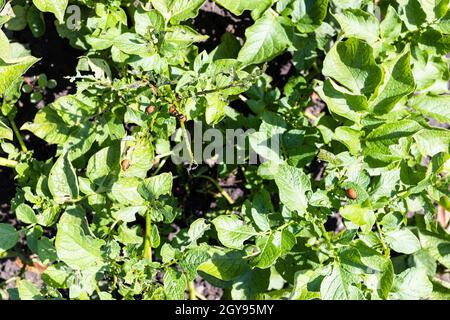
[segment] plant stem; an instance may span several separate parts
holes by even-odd
[[[167,161],[167,159],[163,159],[160,163],[155,172],[154,171],[154,175],[157,175],[160,171]]]
[[[243,80],[239,81],[240,82],[229,84],[231,85],[224,86],[209,90],[206,90],[195,93],[195,96],[200,96],[218,92],[228,89],[232,88],[239,87],[243,86],[244,81]]]
[[[151,224],[151,220],[150,211],[148,210],[147,209],[145,218],[146,222],[145,230],[144,245],[144,259],[149,260],[147,261],[152,262],[152,257],[151,238],[151,228],[152,228]]]
[[[215,180],[208,176],[202,175],[198,175],[200,176],[196,176],[196,178],[201,178],[206,179],[213,183],[223,197],[227,200],[230,205],[234,205],[234,201],[228,194]]]
[[[12,116],[8,116],[9,121],[11,125],[15,135],[20,145],[23,152],[27,154],[28,150],[24,142],[18,129]]]
[[[187,281],[187,286],[189,294],[189,300],[197,300],[196,290],[193,281],[189,281],[189,280],[186,274],[185,276]]]
[[[12,168],[15,168],[18,164],[18,162],[13,160],[11,160],[4,158],[0,157],[0,166]]]
[[[331,244],[331,239],[328,234],[328,233],[325,228],[325,226],[321,223],[319,221],[320,228],[322,232],[324,237],[328,244]]]

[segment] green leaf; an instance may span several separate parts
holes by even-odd
[[[118,143],[116,143],[111,146],[103,149],[99,151],[90,158],[88,162],[87,169],[87,177],[94,183],[101,187],[107,188],[111,186],[119,173],[120,167],[120,147]]]
[[[344,218],[349,220],[353,223],[361,227],[363,233],[367,233],[371,231],[373,225],[374,225],[376,217],[374,213],[371,209],[363,207],[359,204],[351,204],[344,207],[340,209],[340,213]]]
[[[212,276],[216,278],[224,281],[228,281],[233,279],[237,277],[243,273],[249,268],[247,264],[244,259],[244,252],[240,251],[223,249],[216,249],[212,248],[210,251],[211,256],[209,260],[201,264],[198,268],[198,270],[208,275]]]
[[[14,247],[18,241],[19,239],[19,234],[14,227],[8,224],[0,224],[0,253],[4,252]]]
[[[205,2],[205,0],[174,0],[171,4],[171,17],[170,22],[173,24],[177,24],[188,19],[193,18],[197,16],[199,10]]]
[[[335,140],[336,140],[344,144],[348,149],[352,155],[358,155],[361,150],[361,143],[360,139],[362,135],[360,131],[353,129],[349,127],[338,127],[335,131]]]
[[[31,282],[27,280],[19,280],[17,286],[18,290],[20,299],[23,300],[42,300],[46,299],[44,297],[38,288]]]
[[[205,119],[207,124],[211,125],[216,124],[224,118],[225,114],[225,108],[229,103],[218,93],[213,94],[207,94],[206,99],[207,103],[205,113]]]
[[[31,207],[27,205],[22,203],[16,209],[16,215],[19,220],[24,223],[29,224],[33,224],[37,223],[37,219],[36,215]]]
[[[11,88],[15,83],[32,65],[36,63],[40,59],[30,56],[26,57],[18,58],[7,61],[0,57],[0,96],[11,90]]]
[[[420,2],[422,0],[407,0],[407,3],[403,11],[402,19],[403,19],[408,29],[413,31],[419,29],[426,21],[426,14],[424,11]]]
[[[270,221],[269,216],[274,210],[271,200],[269,192],[264,189],[255,195],[252,201],[245,204],[246,210],[250,209],[251,213],[250,213],[253,220],[257,227],[262,231],[266,231],[270,230]]]
[[[438,261],[447,268],[450,268],[450,238],[445,236],[441,234],[437,234],[433,233],[423,230],[419,230],[419,237],[421,246],[428,251],[431,256]]]
[[[325,18],[327,14],[328,4],[329,0],[295,0],[293,4],[292,21],[295,23],[298,30],[303,33],[307,33],[315,31],[321,24]]]
[[[396,277],[394,283],[392,291],[395,298],[403,300],[420,300],[429,298],[432,292],[433,288],[432,284],[429,280],[425,270],[414,267],[406,270]]]
[[[190,225],[188,232],[189,239],[195,246],[197,241],[197,240],[201,238],[204,234],[206,231],[210,229],[210,225],[206,223],[206,219],[201,218],[196,220]]]
[[[328,108],[332,113],[357,123],[361,117],[360,113],[368,111],[368,103],[367,98],[363,95],[354,95],[349,92],[344,88],[338,86],[333,80],[327,79],[324,84],[323,89],[318,91],[321,97],[327,105]]]
[[[379,295],[382,299],[387,299],[391,290],[394,278],[394,268],[391,259],[381,254],[376,250],[367,246],[366,244],[361,241],[358,241],[355,246],[359,253],[361,262],[366,266],[371,269],[371,274],[375,274],[377,281],[375,286]]]
[[[237,59],[246,65],[263,63],[264,62],[269,61],[282,53],[287,49],[290,44],[290,41],[284,29],[279,20],[280,18],[269,12],[255,22],[255,24],[248,28],[245,33],[246,37],[246,41],[239,54]]]
[[[312,289],[310,284],[317,279],[320,275],[321,269],[317,269],[315,270],[301,270],[296,272],[294,278],[294,282],[293,289],[289,297],[290,300],[304,300],[319,299],[321,294]]]
[[[287,206],[287,208],[293,211],[296,210],[299,214],[303,214],[306,210],[308,206],[308,199],[306,193],[311,190],[311,184],[310,179],[301,169],[287,165],[279,166],[275,177],[275,181],[279,189],[280,197],[281,202]]]
[[[352,274],[346,271],[342,267],[335,265],[332,270],[332,272],[323,279],[320,288],[320,292],[322,300],[359,300],[361,297],[361,293],[358,288],[352,285],[354,277]]]
[[[368,44],[361,40],[353,38],[350,38],[344,42],[340,42],[335,45],[326,56],[324,61],[323,72],[324,75],[332,78],[349,89],[352,93],[357,95],[364,94],[367,96],[374,92],[382,79],[382,70],[376,64],[373,55],[373,50]]]
[[[235,249],[241,249],[243,246],[243,242],[256,235],[256,231],[252,227],[247,225],[242,221],[235,215],[228,216],[220,216],[211,221],[217,230],[219,241],[227,247]]]
[[[145,206],[131,206],[129,207],[123,208],[118,210],[118,211],[113,212],[112,215],[115,219],[129,223],[130,222],[132,222],[136,220],[136,213],[140,213],[142,214],[145,212],[146,208]]]
[[[436,21],[436,20],[441,18],[446,14],[449,9],[449,5],[450,1],[448,0],[419,0],[420,3],[422,8],[426,14],[427,18],[427,21],[432,22]]]
[[[151,247],[154,248],[158,248],[160,245],[160,235],[158,229],[159,228],[155,225],[152,225],[151,231],[150,238]]]
[[[200,42],[207,40],[208,36],[203,35],[199,33],[195,30],[187,26],[180,25],[178,26],[174,26],[166,30],[165,36],[161,51],[165,53],[176,55],[180,49],[189,48],[193,43]]]
[[[264,294],[267,290],[269,286],[270,280],[270,269],[260,269],[256,268],[254,269],[249,269],[233,282],[231,293],[231,298],[234,300],[251,300],[262,299]]]
[[[80,124],[86,121],[86,119],[95,114],[97,110],[97,103],[83,95],[68,95],[60,98],[55,101],[50,107],[55,110],[63,120],[66,123],[71,125],[76,124]]]
[[[119,227],[118,234],[115,238],[117,240],[122,243],[126,245],[131,244],[141,244],[143,243],[143,239],[140,235],[141,233],[140,228],[137,227],[129,228],[124,224],[123,224]]]
[[[241,16],[244,11],[248,10],[253,11],[251,16],[254,18],[253,12],[255,12],[257,17],[267,9],[273,4],[273,0],[261,0],[257,1],[239,0],[213,0],[218,4],[234,14],[234,15]]]
[[[272,234],[256,238],[256,243],[255,243],[259,250],[259,254],[253,261],[254,266],[259,268],[264,269],[271,267],[276,261],[281,254],[281,234],[279,231],[276,235]]]
[[[205,1],[206,0],[150,0],[156,10],[158,10],[164,17],[168,21],[175,25],[181,22],[194,17],[197,16],[199,10]]]
[[[58,264],[50,265],[44,272],[42,275],[42,279],[44,282],[46,284],[56,288],[60,288],[64,289],[68,286],[66,286],[66,282],[68,277],[68,272],[67,267],[66,267],[62,265],[64,264],[60,263]]]
[[[154,153],[153,146],[149,141],[142,140],[135,142],[131,142],[125,147],[129,150],[124,158],[128,160],[130,165],[126,171],[122,171],[122,176],[127,177],[132,177],[143,178],[147,177],[148,171],[152,168],[153,164]]]
[[[151,177],[146,179],[139,185],[138,190],[142,197],[148,200],[153,199],[157,199],[163,195],[170,195],[172,191],[173,183],[173,177],[171,173],[163,173],[159,175]]]
[[[9,21],[14,17],[14,13],[12,9],[11,4],[8,2],[7,4],[6,0],[0,0],[0,26],[2,26]]]
[[[9,16],[7,20],[6,28],[12,31],[21,31],[25,28],[27,24],[26,17],[27,7],[22,5],[16,4],[18,5],[13,5],[11,11],[13,12],[9,12]]]
[[[396,10],[390,5],[389,6],[385,17],[383,20],[380,25],[380,32],[383,39],[390,40],[394,40],[398,38],[401,32],[402,28],[402,21]]]
[[[198,268],[201,264],[209,259],[209,253],[206,251],[210,248],[207,246],[201,246],[187,250],[184,255],[180,262],[180,265],[186,273],[187,277],[189,278],[188,281],[194,281],[197,276],[197,272]]]
[[[385,237],[386,241],[393,250],[399,253],[412,254],[421,249],[421,246],[418,238],[407,228],[402,228],[404,229],[394,231],[386,232]]]
[[[138,9],[135,13],[134,17],[135,19],[135,29],[137,33],[143,36],[146,36],[148,32],[152,30],[156,32],[160,32],[164,27],[164,18],[155,10],[149,11],[145,11]]]
[[[336,20],[338,21],[346,37],[351,38],[356,38],[364,40],[370,44],[374,44],[378,40],[379,36],[379,22],[377,18],[371,14],[365,12],[360,9],[348,9],[340,13],[335,15]]]
[[[441,19],[439,21],[435,26],[435,29],[445,34],[450,34],[450,9],[445,16]]]
[[[21,130],[27,130],[31,132],[38,137],[44,140],[50,144],[62,144],[67,141],[70,133],[69,129],[63,120],[53,108],[46,106],[37,113],[33,122],[28,122],[24,124],[21,128]]]
[[[64,17],[66,9],[68,4],[68,0],[33,0],[34,5],[41,11],[54,13],[59,22],[62,23],[64,22]]]
[[[77,199],[79,195],[79,189],[77,176],[75,171],[71,163],[68,158],[68,154],[66,154],[59,157],[52,168],[49,175],[48,186],[50,191],[54,198],[56,202],[62,204]]]
[[[185,300],[184,293],[187,285],[185,276],[180,272],[177,271],[172,268],[169,268],[164,275],[163,279],[164,285],[164,291],[168,300]]]
[[[42,237],[44,238],[38,240],[37,245],[37,253],[41,262],[44,264],[48,264],[49,263],[57,260],[58,259],[56,251],[56,249],[53,244],[52,241],[45,237]]]
[[[37,38],[43,36],[45,32],[45,23],[44,19],[43,14],[34,7],[32,5],[27,12],[27,22],[29,27],[32,32],[34,37]]]
[[[84,161],[84,157],[86,153],[90,150],[96,139],[95,127],[92,123],[88,122],[82,124],[71,132],[70,135],[64,144],[60,148],[62,153],[68,153],[69,160],[76,164],[80,162],[80,161]]]
[[[420,152],[423,156],[433,156],[441,152],[448,153],[450,152],[450,131],[445,129],[439,130],[438,129],[434,130],[423,129],[416,133],[413,137],[417,144],[418,148]]]
[[[66,211],[61,217],[57,227],[58,230],[55,241],[55,245],[58,257],[73,269],[79,270],[83,270],[93,266],[99,265],[103,263],[101,247],[106,243],[103,240],[94,238],[90,235],[88,235],[86,222],[83,211],[78,207],[73,207],[66,210]]]
[[[110,194],[111,198],[117,202],[123,205],[136,206],[142,206],[146,203],[139,191],[139,189],[142,184],[141,179],[131,177],[129,178],[123,177],[113,183]]]
[[[383,81],[369,101],[369,108],[378,114],[384,114],[392,110],[394,107],[400,100],[414,92],[415,86],[414,77],[410,65],[410,55],[409,51],[405,51],[403,54],[399,55],[393,60],[383,63],[382,68],[383,66],[384,76]]]
[[[398,155],[393,152],[393,148],[399,141],[399,139],[411,136],[422,128],[417,122],[410,120],[403,120],[393,123],[387,123],[380,126],[371,132],[366,139],[366,147],[363,152],[366,156],[386,162],[404,159],[402,155]]]
[[[431,295],[430,300],[446,300],[446,301],[450,300],[450,287],[447,281],[435,278],[432,279],[433,287],[433,291]]]
[[[410,103],[411,107],[425,116],[431,117],[443,123],[450,123],[450,108],[448,107],[450,104],[450,95],[441,95],[423,94],[411,98]]]
[[[121,51],[127,54],[144,55],[152,52],[147,43],[138,34],[132,33],[124,33],[119,36],[113,39],[113,45]]]
[[[0,117],[0,139],[14,140],[13,139],[13,133],[12,129],[8,127],[4,118]]]

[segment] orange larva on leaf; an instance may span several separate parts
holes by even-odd
[[[178,112],[175,106],[171,106],[169,109],[169,113],[173,116],[177,116],[178,114]]]
[[[155,110],[155,106],[151,105],[147,107],[146,110],[146,114],[148,115],[152,114]]]
[[[347,195],[350,199],[355,200],[357,198],[357,194],[355,190],[351,188],[346,190]]]
[[[128,159],[124,159],[121,163],[122,170],[124,171],[128,170],[128,169],[130,166],[130,161]]]

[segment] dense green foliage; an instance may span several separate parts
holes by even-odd
[[[23,279],[8,294],[23,299],[59,299],[65,291],[71,299],[173,299],[196,298],[192,282],[198,275],[224,290],[224,298],[241,299],[450,299],[450,288],[436,276],[450,269],[450,235],[435,219],[437,205],[450,210],[449,188],[450,158],[450,131],[435,124],[450,124],[449,67],[446,55],[450,50],[450,14],[448,0],[339,0],[215,0],[216,4],[237,15],[249,15],[253,20],[242,43],[228,32],[214,51],[200,53],[196,44],[209,38],[193,28],[192,21],[206,0],[152,0],[136,7],[130,1],[0,0],[0,95],[1,99],[0,138],[2,153],[0,164],[15,169],[17,192],[11,204],[20,225],[19,230],[6,223],[0,224],[0,257],[13,256],[20,237],[26,238],[27,250],[48,266],[42,276],[42,289]],[[39,162],[27,147],[14,123],[17,102],[22,92],[23,74],[39,60],[6,34],[29,27],[36,38],[46,34],[43,12],[54,13],[58,34],[83,52],[75,73],[76,93],[62,97],[40,109],[34,120],[19,127],[21,134],[32,134],[57,147],[56,157]],[[185,213],[182,197],[172,194],[175,184],[189,197],[189,188],[205,174],[205,165],[196,165],[193,158],[187,166],[170,164],[171,137],[175,132],[181,140],[194,119],[224,132],[229,128],[256,129],[249,139],[249,145],[267,160],[259,165],[217,164],[217,175],[206,180],[216,192],[216,204],[201,219]],[[284,88],[273,87],[266,65],[287,51],[292,54],[295,70]],[[232,200],[218,184],[218,180],[238,173],[243,179],[244,198]],[[279,135],[282,149],[279,154],[258,146],[260,142]],[[341,216],[345,227],[337,233],[324,229],[329,216]],[[75,30],[67,24],[73,17],[66,13],[67,5],[79,5],[81,15]],[[310,108],[319,98],[327,105],[318,116]],[[318,176],[316,167],[325,167]],[[174,224],[180,228],[174,236]]]

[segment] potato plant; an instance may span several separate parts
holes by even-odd
[[[214,0],[97,1],[83,0],[0,0],[0,166],[13,169],[16,192],[9,205],[17,223],[0,222],[0,260],[20,257],[26,265],[38,260],[43,269],[40,286],[18,276],[12,288],[0,283],[1,296],[5,299],[205,299],[196,286],[200,278],[222,291],[222,299],[450,299],[450,284],[444,280],[450,269],[450,238],[448,225],[450,161],[450,105],[449,86],[450,19],[449,0]],[[14,36],[23,29],[38,38],[45,36],[49,23],[54,24],[61,40],[69,42],[79,56],[76,69],[68,76],[75,90],[43,104],[33,119],[22,124],[16,121],[19,101],[36,87],[41,101],[49,83],[28,83],[23,80],[41,60]],[[209,143],[189,142],[195,122],[224,134],[231,129],[249,130],[244,149],[258,154],[258,162],[199,159],[195,150],[203,150]],[[194,27],[205,2],[249,23],[240,37],[228,32],[206,49],[207,31]],[[43,160],[27,145],[31,135],[56,151]],[[183,162],[173,161],[174,145],[184,144]],[[225,185],[228,178],[239,182],[239,195],[235,197]],[[196,214],[188,206],[210,199],[206,210]],[[286,57],[292,67],[281,81],[280,64]],[[274,137],[279,143],[279,153],[261,143]],[[444,213],[444,219],[436,219],[437,212]]]

